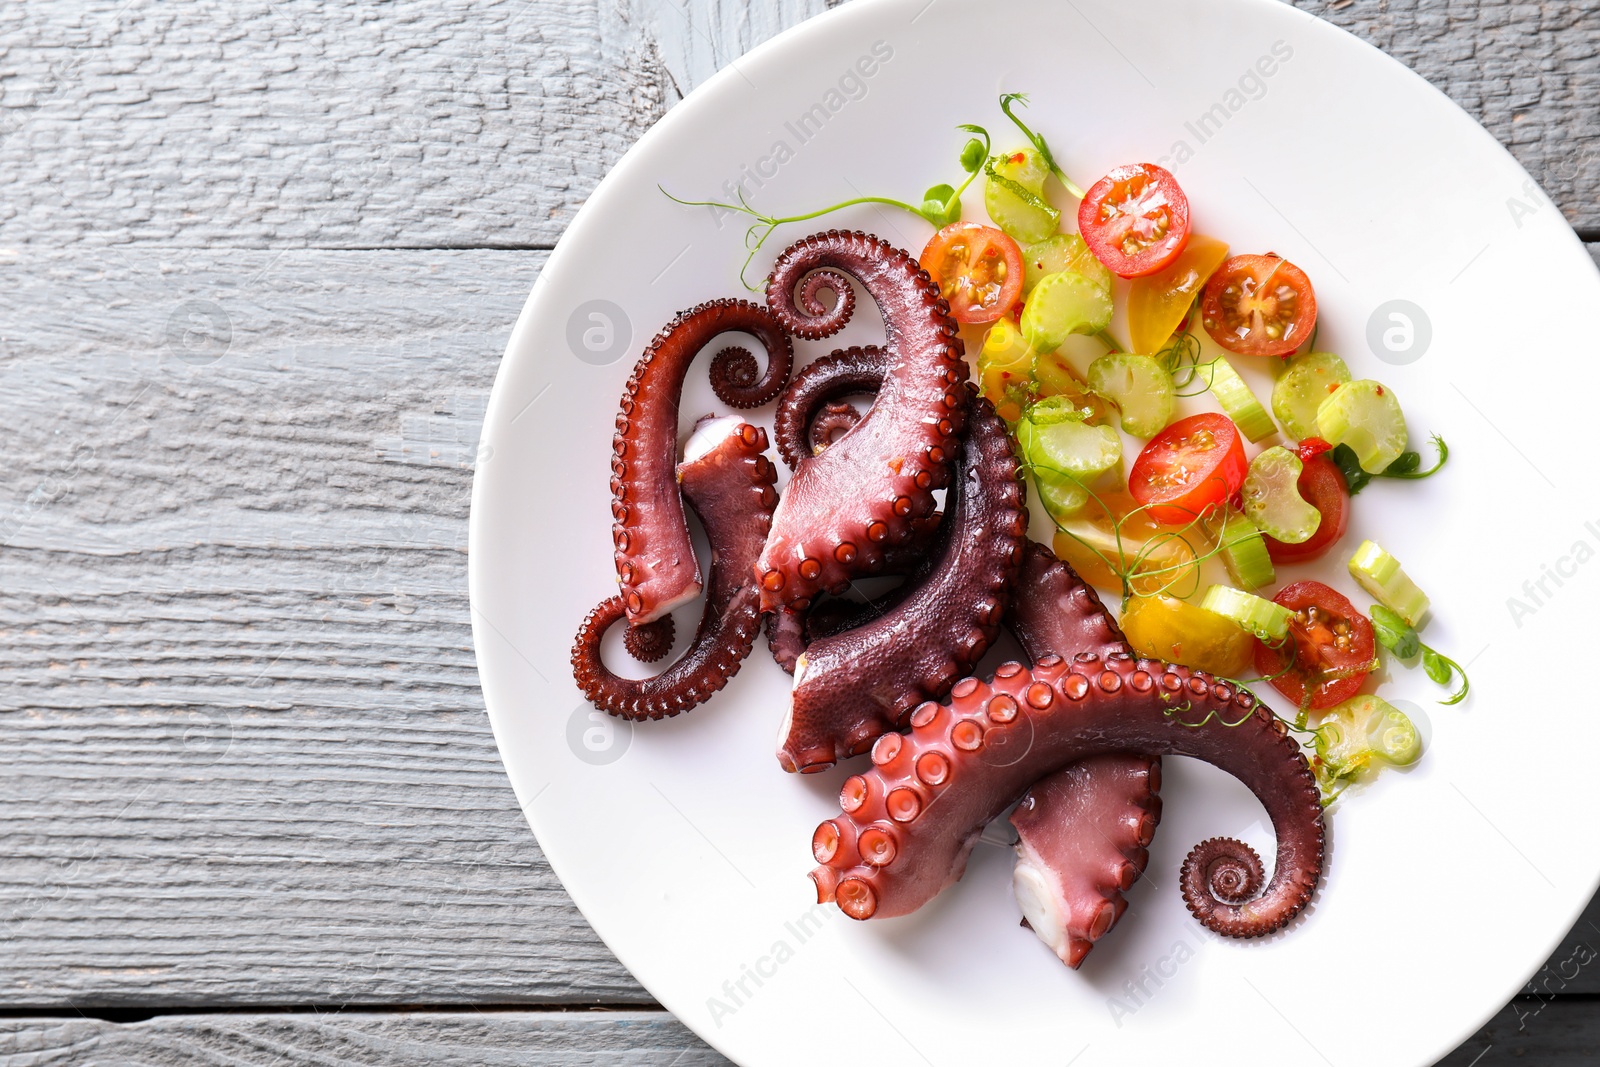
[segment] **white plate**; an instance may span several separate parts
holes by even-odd
[[[807,23],[743,57],[670,112],[606,177],[553,253],[513,333],[489,408],[471,516],[470,583],[482,684],[505,766],[542,848],[589,922],[654,996],[720,1051],[750,1067],[847,1057],[856,1062],[1105,1064],[1216,1051],[1233,1063],[1428,1064],[1473,1033],[1553,951],[1600,878],[1591,766],[1600,730],[1592,649],[1600,518],[1593,491],[1592,313],[1600,303],[1596,270],[1556,209],[1484,130],[1402,65],[1309,15],[1266,0],[1015,1],[861,0]],[[772,755],[788,684],[760,644],[735,681],[708,704],[674,721],[630,727],[590,713],[569,675],[569,644],[585,610],[613,591],[607,484],[611,426],[622,384],[644,343],[680,307],[739,293],[740,225],[665,201],[657,182],[681,196],[712,196],[743,176],[755,204],[791,212],[866,192],[905,197],[956,175],[957,121],[984,122],[1003,148],[1015,140],[993,101],[1002,89],[1031,93],[1030,117],[1080,183],[1130,159],[1167,162],[1190,195],[1197,230],[1225,237],[1237,251],[1277,250],[1306,268],[1318,289],[1323,348],[1343,353],[1358,376],[1380,377],[1402,396],[1415,437],[1439,430],[1454,447],[1449,472],[1426,483],[1378,483],[1357,499],[1347,546],[1376,534],[1435,599],[1427,639],[1472,666],[1473,700],[1447,709],[1421,672],[1396,669],[1383,693],[1411,701],[1431,739],[1421,766],[1383,779],[1336,810],[1327,880],[1308,914],[1279,936],[1249,944],[1213,938],[1186,915],[1173,881],[1184,852],[1206,835],[1242,835],[1271,856],[1271,836],[1248,793],[1210,768],[1174,759],[1148,879],[1133,890],[1131,913],[1074,973],[1017,925],[1008,849],[980,846],[966,878],[911,918],[858,924],[813,903],[808,841],[846,771],[806,778],[783,774]],[[1423,311],[1431,339],[1380,360],[1387,303],[1401,299]],[[930,232],[919,220],[864,208],[825,222],[872,229],[915,251]],[[685,417],[718,406],[695,373]],[[804,228],[793,227],[757,258],[756,275]],[[590,300],[615,304],[610,349]],[[878,49],[870,78],[850,72]],[[1333,561],[1324,574],[1356,595]],[[834,345],[801,344],[806,359]]]

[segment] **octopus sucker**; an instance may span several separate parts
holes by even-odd
[[[776,320],[795,336],[818,339],[839,331],[855,310],[850,276],[859,281],[876,303],[884,321],[883,374],[874,403],[862,418],[817,455],[802,455],[774,516],[773,529],[756,569],[764,611],[796,606],[855,577],[874,573],[872,556],[859,547],[906,544],[916,523],[934,513],[934,491],[946,487],[971,396],[961,342],[947,307],[913,257],[872,236],[857,232],[830,231],[801,240],[779,255],[767,285],[768,304]],[[835,552],[844,541],[858,547],[856,554]],[[805,450],[796,444],[786,421],[789,452]],[[819,298],[824,289],[836,296],[831,309]],[[934,447],[942,461],[929,461]]]
[[[758,406],[774,399],[787,383],[794,359],[790,337],[768,309],[747,301],[713,300],[681,313],[651,340],[626,383],[613,441],[612,480],[615,556],[621,597],[628,621],[635,625],[651,622],[700,595],[702,579],[694,553],[676,475],[680,402],[688,368],[698,354],[720,335],[736,331],[753,335],[767,351],[766,373],[758,374],[754,357],[745,348],[724,348],[713,358],[710,371],[712,386],[723,401],[738,409]]]
[[[910,914],[959,877],[983,826],[1042,779],[1086,758],[1120,751],[1144,756],[1185,755],[1209,762],[1239,778],[1264,805],[1278,839],[1273,874],[1258,896],[1240,903],[1218,899],[1211,884],[1217,864],[1186,863],[1182,878],[1187,902],[1198,920],[1214,932],[1235,937],[1261,936],[1282,928],[1309,903],[1323,871],[1325,843],[1320,793],[1304,753],[1268,710],[1205,674],[1181,666],[1120,655],[1068,659],[1052,656],[1030,667],[1002,664],[991,680],[960,688],[929,714],[916,714],[893,759],[862,772],[859,804],[832,820],[840,840],[816,885],[831,884],[840,909],[857,918]],[[892,821],[885,799],[896,789],[917,782],[916,766],[934,754],[949,767],[940,785],[919,781],[929,799],[918,818],[905,824]],[[1010,697],[1006,712],[998,722],[988,708],[1000,696]],[[873,837],[864,853],[861,838],[870,827],[890,840]],[[1231,874],[1225,881],[1230,896],[1242,880]],[[1132,683],[1140,675],[1155,682],[1146,688]]]
[[[852,394],[877,393],[888,367],[888,357],[880,346],[857,346],[846,349],[838,349],[800,369],[781,395],[773,427],[773,442],[779,455],[792,470],[803,460],[819,453],[859,422],[862,416],[850,405],[830,403]]]
[[[711,567],[700,624],[688,651],[661,673],[646,679],[627,679],[610,672],[600,657],[601,638],[609,627],[626,616],[624,596],[611,597],[592,610],[578,632],[572,654],[574,677],[586,697],[604,712],[634,720],[657,719],[685,712],[719,691],[738,670],[751,650],[760,625],[759,597],[753,581],[753,563],[765,540],[776,501],[774,464],[763,454],[768,445],[765,431],[733,416],[702,420],[676,473],[685,500],[701,521],[711,545]]]
[[[944,695],[958,678],[970,672],[998,635],[1003,608],[1017,574],[1026,527],[1023,486],[1006,427],[987,400],[975,398],[943,522],[925,562],[887,604],[870,608],[876,617],[831,636],[813,636],[797,660],[790,709],[779,738],[779,763],[787,769],[816,771],[857,753],[877,737],[879,746],[896,744],[899,734],[887,733],[904,725],[915,706]]]

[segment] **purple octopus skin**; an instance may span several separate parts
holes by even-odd
[[[685,499],[699,517],[710,542],[712,563],[701,620],[690,649],[661,673],[646,679],[624,679],[606,668],[599,651],[605,629],[626,615],[623,596],[611,597],[592,610],[578,631],[571,657],[575,680],[586,697],[603,711],[632,720],[657,719],[678,714],[701,703],[724,686],[749,654],[760,623],[759,599],[751,567],[765,540],[777,500],[775,467],[765,454],[766,432],[733,416],[702,420],[686,447],[685,461],[676,469]]]
[[[1090,949],[1110,931],[1128,907],[1124,894],[1144,872],[1161,811],[1159,757],[1112,752],[1075,763],[1033,785],[1010,817],[1019,837],[1012,885],[1027,926],[1071,968],[1080,966]],[[1095,591],[1046,546],[1030,540],[1006,621],[1033,663],[1052,653],[1068,657],[1084,651],[1104,658],[1133,651]]]
[[[864,602],[825,597],[810,607],[801,610],[781,609],[766,615],[766,631],[769,647],[775,660],[784,671],[792,675],[799,657],[812,641],[863,625],[885,614],[910,592],[913,585],[909,580],[883,596]],[[937,512],[915,524],[912,541],[885,550],[880,578],[912,574],[925,567],[942,520],[942,513]]]
[[[885,352],[880,346],[856,346],[837,350],[800,369],[780,397],[773,427],[773,442],[779,455],[792,470],[803,460],[818,453],[854,426],[861,416],[849,405],[829,404],[851,394],[877,393],[887,372],[889,362]]]
[[[958,469],[934,552],[892,607],[868,623],[810,642],[796,664],[789,712],[779,733],[778,760],[786,771],[814,772],[867,750],[880,735],[903,726],[912,709],[922,701],[943,696],[957,679],[972,669],[998,635],[1012,585],[1021,562],[1027,519],[1019,467],[1005,426],[986,399],[973,397]]]
[[[801,460],[783,495],[757,569],[764,611],[807,608],[822,591],[843,592],[851,578],[880,572],[884,547],[906,543],[913,535],[913,523],[934,512],[934,491],[948,485],[971,393],[963,387],[970,375],[956,326],[939,291],[913,257],[872,236],[857,232],[830,231],[802,239],[779,256],[766,286],[769,306],[782,326],[795,336],[813,340],[834,334],[853,314],[856,299],[847,274],[856,278],[876,302],[884,320],[887,370],[875,401],[862,420],[819,455]],[[825,290],[835,294],[831,310],[818,297]]]
[[[1194,756],[1228,771],[1250,788],[1267,810],[1277,839],[1275,871],[1259,897],[1241,902],[1240,863],[1246,847],[1216,838],[1191,851],[1179,875],[1186,906],[1204,926],[1224,936],[1256,937],[1282,928],[1310,902],[1323,870],[1325,839],[1320,793],[1304,754],[1283,723],[1249,693],[1197,670],[1117,653],[1104,657],[1085,651],[1068,660],[1051,655],[1028,668],[1016,662],[1001,665],[990,682],[968,677],[953,686],[947,703],[926,702],[912,713],[910,734],[886,733],[873,745],[871,769],[846,781],[840,795],[843,814],[818,826],[811,845],[819,866],[811,873],[821,902],[833,901],[854,919],[910,914],[960,877],[983,826],[1039,781],[1082,759],[1117,751]]]
[[[1019,834],[1012,885],[1026,925],[1070,967],[1078,968],[1094,945],[1110,931],[1128,907],[1124,893],[1143,875],[1161,809],[1159,794],[1161,762],[1158,757],[1117,753],[1083,759],[1038,782],[1026,793],[1009,819]]]
[[[712,359],[710,381],[719,398],[735,408],[751,408],[772,401],[787,383],[793,360],[791,339],[768,309],[745,301],[720,299],[683,311],[656,336],[641,356],[625,386],[615,426],[611,483],[615,559],[624,610],[631,625],[650,623],[699,595],[702,583],[675,474],[682,389],[689,366],[701,350],[721,334],[738,330],[752,335],[767,349],[766,374],[760,375],[753,355],[741,347],[724,348]],[[640,639],[640,647],[648,653],[661,645],[660,635]]]

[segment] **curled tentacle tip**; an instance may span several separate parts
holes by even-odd
[[[629,626],[624,633],[624,645],[630,656],[641,662],[653,662],[665,656],[672,646],[675,635],[675,625],[672,616],[668,615],[651,622]]]

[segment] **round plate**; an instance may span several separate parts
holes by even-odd
[[[590,924],[656,998],[719,1050],[747,1067],[814,1063],[819,1053],[890,1063],[1053,1062],[1085,1067],[1224,1047],[1234,1063],[1428,1064],[1466,1038],[1548,957],[1597,886],[1600,834],[1589,767],[1600,733],[1588,672],[1600,520],[1592,495],[1592,393],[1574,371],[1600,292],[1594,267],[1556,209],[1496,142],[1425,81],[1351,36],[1289,6],[1263,0],[859,1],[796,28],[739,60],[670,112],[606,177],[553,252],[513,333],[490,403],[473,502],[469,565],[475,639],[486,700],[510,780],[545,853]],[[1031,94],[1030,120],[1081,184],[1130,159],[1167,164],[1189,193],[1197,230],[1225,237],[1237,251],[1277,251],[1304,267],[1317,284],[1322,349],[1343,353],[1357,377],[1379,377],[1403,397],[1415,444],[1440,431],[1453,448],[1447,473],[1426,482],[1379,482],[1358,497],[1344,551],[1313,574],[1367,603],[1339,567],[1362,537],[1378,537],[1434,599],[1426,639],[1471,668],[1472,700],[1448,709],[1421,671],[1388,662],[1382,693],[1413,711],[1429,740],[1422,763],[1347,797],[1333,813],[1328,875],[1311,909],[1282,934],[1251,943],[1217,939],[1191,921],[1174,885],[1182,855],[1208,835],[1240,836],[1273,855],[1262,811],[1238,784],[1202,764],[1171,760],[1162,828],[1127,917],[1074,973],[1018,924],[1004,845],[978,847],[965,878],[912,917],[858,924],[813,901],[809,835],[836,807],[843,770],[804,778],[782,773],[772,755],[789,683],[760,644],[732,685],[685,717],[632,727],[593,712],[570,679],[569,646],[584,612],[614,591],[607,481],[613,420],[622,385],[644,344],[679,308],[740,294],[741,220],[668,202],[656,186],[693,200],[744,193],[760,208],[794,213],[865,193],[915,199],[925,186],[958,178],[959,121],[986,124],[1001,149],[1021,142],[994,103],[1010,89]],[[915,252],[931,229],[903,212],[861,207],[814,225],[866,227]],[[802,360],[874,336],[870,309],[838,340],[798,345]],[[692,373],[684,420],[716,408],[701,363]],[[786,227],[755,257],[761,274],[804,226]]]

